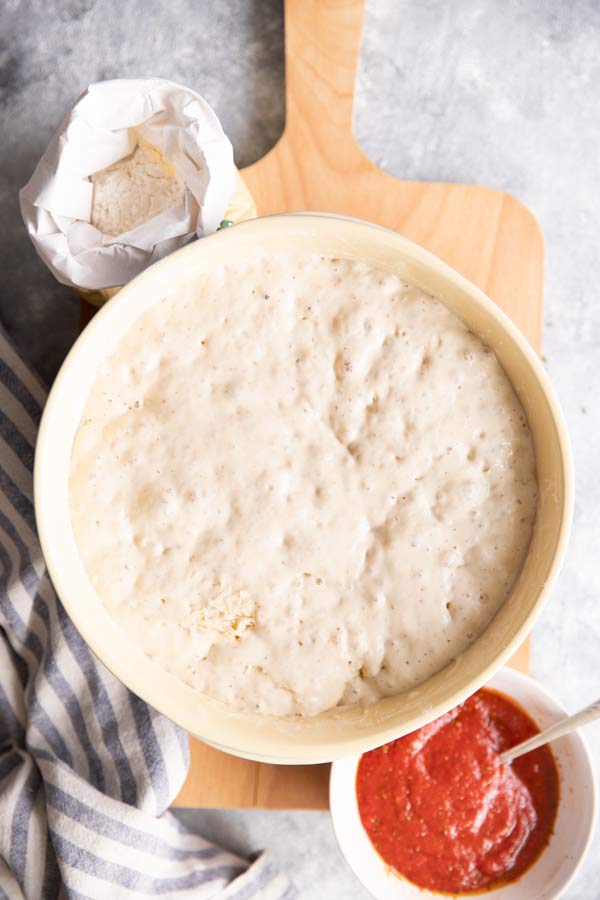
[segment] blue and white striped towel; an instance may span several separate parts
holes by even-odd
[[[297,895],[285,877],[275,871],[265,853],[252,864],[184,830],[167,809],[182,785],[189,764],[186,734],[129,692],[97,660],[80,637],[58,601],[47,574],[36,535],[32,501],[32,467],[37,426],[46,395],[43,388],[0,331],[0,897],[51,900],[58,898],[190,898],[231,900],[287,900]]]

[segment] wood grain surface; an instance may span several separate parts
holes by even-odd
[[[475,185],[400,181],[379,169],[364,155],[352,134],[353,101],[363,16],[363,0],[285,0],[286,126],[279,143],[264,157],[242,172],[261,214],[300,210],[330,211],[363,218],[391,228],[426,247],[479,286],[507,312],[539,352],[541,344],[543,260],[543,241],[540,227],[531,213],[517,199],[494,189]],[[177,806],[290,808],[325,809],[328,805],[328,766],[274,766],[246,761],[221,753],[192,738],[190,774],[177,800]],[[517,668],[528,670],[529,646],[527,641],[511,661]]]

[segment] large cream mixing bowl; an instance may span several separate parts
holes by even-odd
[[[546,373],[528,342],[502,311],[476,287],[424,249],[390,231],[365,222],[335,216],[304,213],[268,217],[249,221],[185,247],[139,275],[100,311],[73,346],[52,388],[40,427],[35,460],[35,506],[41,544],[53,583],[73,622],[96,655],[130,689],[193,734],[216,747],[246,758],[281,763],[316,763],[366,751],[417,728],[451,708],[483,685],[510,656],[529,633],[547,598],[564,556],[572,513],[573,476],[569,442],[561,412]],[[152,661],[111,618],[87,576],[76,546],[69,514],[69,468],[72,443],[97,370],[135,320],[150,306],[208,270],[235,260],[292,251],[355,259],[389,271],[440,299],[492,348],[511,381],[527,415],[535,446],[539,489],[537,514],[531,543],[521,571],[507,601],[487,628],[459,658],[416,688],[365,708],[336,708],[315,717],[282,718],[237,712],[189,687]]]

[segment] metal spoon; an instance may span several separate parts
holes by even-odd
[[[564,719],[529,739],[528,739],[501,753],[499,758],[502,763],[508,764],[518,757],[530,751],[548,743],[583,726],[596,719],[600,718],[600,698],[588,706],[575,714]]]

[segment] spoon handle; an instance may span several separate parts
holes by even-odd
[[[563,719],[547,729],[501,753],[499,758],[502,763],[508,764],[521,755],[550,742],[600,717],[600,698],[590,705],[573,715]]]

